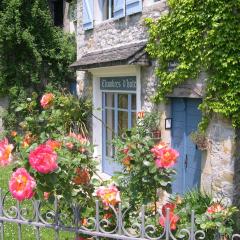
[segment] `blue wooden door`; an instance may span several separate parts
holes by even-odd
[[[199,187],[200,183],[201,169],[201,153],[196,146],[192,141],[190,136],[192,132],[197,130],[198,124],[201,119],[201,113],[198,107],[201,102],[201,99],[179,98],[173,98],[172,101],[172,147],[177,150],[181,154],[176,165],[177,174],[175,180],[173,184],[173,192],[181,194],[195,187]]]

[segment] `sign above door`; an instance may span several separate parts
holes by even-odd
[[[100,90],[104,90],[121,91],[136,91],[136,76],[125,76],[121,77],[101,77],[100,80]]]

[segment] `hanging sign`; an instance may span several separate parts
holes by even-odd
[[[136,91],[136,76],[124,76],[122,77],[104,77],[100,78],[100,89],[103,90],[109,90],[120,91],[118,90],[125,91]]]

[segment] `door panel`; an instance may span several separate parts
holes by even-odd
[[[195,145],[192,141],[190,136],[192,132],[197,130],[198,124],[201,119],[201,113],[198,109],[198,105],[202,102],[198,99],[194,99],[174,98],[172,100],[172,147],[176,149],[180,154],[180,156],[176,165],[177,174],[175,180],[173,184],[173,192],[181,194],[195,187],[198,187],[200,182],[201,168],[201,151],[197,150]]]

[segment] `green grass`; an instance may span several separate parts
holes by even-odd
[[[17,224],[8,223],[4,223],[4,239],[7,240],[13,240],[18,239],[18,228]],[[10,178],[11,172],[11,167],[6,167],[8,168],[0,168],[0,187],[3,191],[5,194],[8,190],[8,182]],[[34,227],[27,225],[22,225],[22,240],[34,240],[35,238],[35,231]],[[42,240],[53,240],[54,238],[54,231],[50,229],[43,229],[43,227],[40,231],[41,237]],[[63,240],[71,240],[75,239],[74,234],[70,233],[62,232],[60,232],[60,239]],[[4,206],[6,210],[7,209],[11,206],[12,206],[16,205],[16,201],[15,201],[8,195]],[[27,201],[23,203],[23,207],[28,207],[26,208],[32,209],[32,205],[30,201]]]

